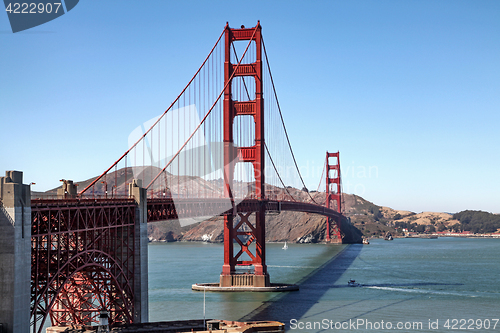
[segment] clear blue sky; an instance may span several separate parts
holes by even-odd
[[[260,20],[275,82],[294,150],[309,188],[317,188],[326,150],[340,151],[345,192],[359,194],[376,204],[404,210],[454,212],[471,209],[500,213],[500,1],[174,1],[103,1],[81,1],[72,11],[46,24],[15,34],[11,32],[6,13],[0,14],[0,170],[24,170],[25,182],[36,182],[34,190],[42,191],[57,186],[61,178],[83,180],[100,173],[126,150],[128,136],[134,128],[164,111],[189,80],[208,53],[227,21],[234,27],[253,26]]]

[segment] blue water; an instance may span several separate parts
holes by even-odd
[[[276,320],[286,323],[288,332],[389,332],[393,331],[414,332],[436,332],[465,331],[483,332],[500,331],[500,323],[494,320],[500,318],[500,239],[486,239],[441,238],[437,239],[397,239],[393,241],[373,240],[370,245],[323,245],[289,244],[288,250],[281,250],[282,244],[267,244],[268,268],[272,282],[300,283],[300,291],[284,293],[206,293],[206,317],[233,320]],[[218,281],[222,265],[223,249],[222,244],[184,243],[160,243],[149,245],[149,283],[150,321],[203,318],[203,292],[193,292],[190,286],[195,283]],[[354,279],[363,286],[355,288],[347,287],[348,279]]]

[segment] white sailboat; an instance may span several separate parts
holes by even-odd
[[[285,243],[282,249],[285,250],[289,249],[288,248],[288,246],[285,240]]]

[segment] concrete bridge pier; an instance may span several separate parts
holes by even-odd
[[[145,323],[149,321],[148,306],[148,246],[147,223],[147,190],[142,187],[142,181],[134,179],[130,185],[129,183],[129,196],[135,198],[137,204],[135,224],[135,238],[134,245],[135,265],[134,270],[135,274],[134,279],[135,283],[134,288],[135,292],[134,297],[134,323]]]
[[[0,177],[0,279],[0,329],[3,328],[3,333],[29,333],[30,327],[30,305],[31,263],[31,200],[30,185],[23,185],[23,173],[19,171],[7,171],[5,177]]]
[[[57,189],[57,197],[60,199],[72,198],[76,198],[77,194],[78,194],[77,189],[78,184],[76,184],[71,180],[62,179],[63,184],[61,188]]]

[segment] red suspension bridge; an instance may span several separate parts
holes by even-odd
[[[2,219],[12,217],[15,227],[21,226],[23,243],[31,262],[29,277],[30,300],[23,303],[31,319],[31,330],[39,333],[49,317],[53,325],[86,324],[97,322],[101,310],[108,310],[111,324],[121,322],[146,322],[148,314],[147,281],[147,222],[204,217],[224,216],[224,258],[219,287],[269,287],[271,283],[266,267],[265,234],[266,212],[294,211],[320,214],[327,217],[326,238],[327,242],[342,242],[342,204],[339,153],[326,153],[323,196],[312,196],[307,190],[297,165],[284,122],[259,24],[252,28],[233,29],[227,25],[197,72],[164,113],[145,123],[146,132],[140,126],[129,136],[129,149],[99,176],[84,185],[79,194],[71,181],[65,181],[56,198],[29,198],[29,187],[22,185],[22,172],[8,172],[1,182],[0,194],[3,199]],[[3,327],[8,332],[27,332],[20,320],[28,315],[14,312],[6,316],[13,322]],[[239,274],[238,267],[254,268],[252,274]],[[20,296],[13,282],[13,302],[27,296]],[[3,221],[0,227],[9,227]]]

